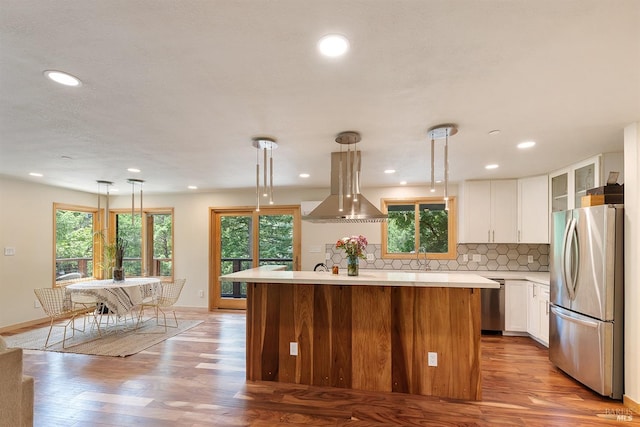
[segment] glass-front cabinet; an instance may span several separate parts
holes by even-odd
[[[596,187],[600,185],[600,170],[601,156],[599,155],[594,157],[573,165],[567,168],[554,172],[549,175],[550,183],[550,201],[552,212],[561,211],[581,207],[581,198],[586,195],[587,190]]]

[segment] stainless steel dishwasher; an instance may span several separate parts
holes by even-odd
[[[496,279],[493,278],[489,279],[500,283],[500,288],[483,288],[481,292],[481,327],[482,331],[493,332],[500,332],[504,331],[505,319],[505,284],[504,279]]]

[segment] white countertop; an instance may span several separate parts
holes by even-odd
[[[338,275],[327,272],[301,271],[284,271],[282,266],[265,266],[251,269],[220,276],[221,281],[260,283],[320,284],[335,285],[390,286],[417,287],[444,287],[467,288],[498,288],[499,284],[480,275],[469,272],[413,271],[404,271],[360,270],[359,276],[348,276],[344,270]]]
[[[486,270],[464,271],[459,270],[455,271],[437,270],[431,270],[430,273],[446,273],[471,274],[480,276],[491,279],[520,280],[524,280],[549,285],[550,283],[550,272],[513,271],[499,270],[492,270],[488,271]],[[389,272],[394,271],[404,271],[402,270],[390,270],[360,269],[361,275],[363,271],[367,272],[378,271],[385,271]],[[411,270],[407,270],[406,271],[411,272]]]

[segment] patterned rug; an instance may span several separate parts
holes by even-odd
[[[64,328],[54,326],[49,343],[49,347],[45,349],[44,345],[49,331],[49,326],[10,336],[3,336],[8,347],[17,347],[25,349],[96,355],[125,357],[137,353],[198,325],[203,321],[179,320],[177,328],[168,327],[165,334],[164,327],[155,325],[155,320],[150,320],[143,323],[138,330],[134,330],[135,323],[130,321],[126,323],[101,327],[102,335],[98,335],[97,328],[87,325],[85,332],[75,331],[74,337],[70,337],[72,328],[67,327],[67,336],[64,349],[62,346]]]

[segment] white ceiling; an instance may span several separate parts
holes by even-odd
[[[515,177],[545,173],[601,152],[623,150],[623,127],[640,119],[640,1],[632,0],[356,0],[180,0],[168,1],[146,0],[0,0],[0,174],[69,188],[96,192],[96,180],[110,180],[127,191],[126,178],[144,179],[146,192],[185,192],[187,185],[197,185],[202,192],[220,188],[242,188],[255,186],[256,151],[251,145],[252,136],[275,136],[280,146],[274,153],[276,186],[329,187],[330,152],[340,150],[334,139],[340,131],[357,130],[362,134],[362,187],[426,183],[429,178],[428,128],[441,123],[456,122],[460,132],[450,139],[450,180]],[[329,60],[317,54],[316,41],[332,31],[346,35],[352,47],[346,56]],[[44,69],[64,70],[82,79],[80,88],[63,87],[43,78]],[[515,144],[532,138],[538,145],[525,153],[516,149]],[[484,170],[487,163],[499,163],[497,171]],[[44,178],[29,178],[28,172],[41,172]],[[129,166],[143,170],[138,175],[126,171]],[[386,168],[397,169],[396,175],[384,175]],[[312,175],[307,180],[297,177],[303,171]],[[491,129],[501,129],[500,135],[487,135]]]

